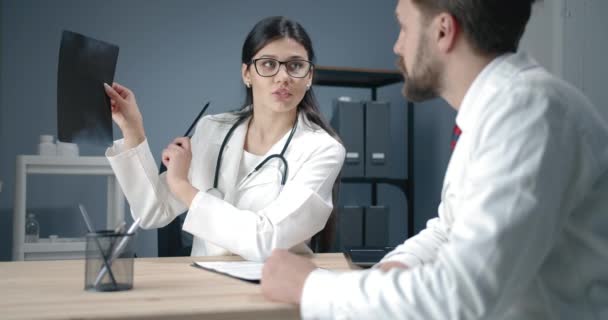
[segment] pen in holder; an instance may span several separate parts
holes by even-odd
[[[85,289],[93,291],[118,291],[131,289],[133,286],[134,244],[133,240],[135,233],[116,232],[112,230],[104,230],[87,234],[86,239],[85,283]]]
[[[102,291],[118,291],[131,289],[133,285],[133,264],[134,252],[132,239],[139,225],[140,219],[136,219],[126,232],[123,232],[124,221],[114,231],[110,230],[95,232],[94,233],[90,217],[82,204],[78,205],[87,228],[89,231],[86,238],[85,285],[85,290]]]

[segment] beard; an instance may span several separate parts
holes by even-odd
[[[441,89],[441,76],[443,68],[440,62],[430,52],[428,45],[427,36],[423,33],[420,40],[420,45],[416,53],[411,72],[408,72],[404,62],[403,57],[398,57],[396,64],[402,73],[404,78],[404,84],[402,94],[409,100],[413,102],[420,102],[438,97]]]

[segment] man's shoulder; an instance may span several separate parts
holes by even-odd
[[[515,77],[510,85],[504,89],[505,93],[513,95],[513,100],[517,103],[512,107],[518,110],[525,111],[534,106],[538,108],[542,106],[546,108],[545,113],[555,115],[559,114],[564,117],[572,117],[578,114],[593,113],[596,108],[585,94],[579,89],[562,79],[552,74],[542,67],[532,68],[533,69],[524,70]]]
[[[581,135],[585,132],[604,133],[606,125],[597,108],[583,92],[569,83],[551,73],[537,63],[530,56],[517,54],[512,56],[504,61],[509,65],[502,68],[494,85],[498,89],[493,97],[488,99],[488,107],[483,110],[480,115],[480,126],[491,131],[495,131],[498,127],[521,128],[528,122],[530,130],[544,127],[555,132],[567,127],[571,129],[573,134]]]
[[[564,96],[570,96],[577,99],[585,99],[581,91],[572,85],[553,74],[540,64],[531,56],[524,52],[519,52],[509,56],[505,61],[507,72],[502,72],[508,75],[503,86],[501,86],[503,92],[516,92],[523,94],[543,95],[549,98]],[[559,100],[564,102],[564,99]]]
[[[488,102],[494,101],[503,105],[497,108],[507,112],[530,112],[532,108],[547,108],[547,112],[569,113],[569,110],[581,105],[592,105],[580,90],[557,76],[552,74],[529,55],[524,52],[506,55],[496,68],[490,78],[492,83],[490,87],[495,88],[494,95]]]

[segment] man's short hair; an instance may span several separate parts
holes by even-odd
[[[521,38],[531,14],[532,6],[537,0],[412,0],[428,19],[441,12],[446,12],[454,16],[461,26],[464,33],[475,49],[482,53],[495,54],[510,52],[516,52]]]

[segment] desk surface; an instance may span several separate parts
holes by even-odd
[[[299,318],[299,310],[292,305],[269,302],[262,296],[260,286],[190,266],[193,261],[241,260],[238,256],[224,257],[139,258],[135,260],[134,271],[134,288],[128,291],[118,292],[89,292],[84,290],[84,260],[9,262],[0,262],[0,318],[5,319],[196,319],[292,319]],[[343,254],[318,254],[312,260],[321,267],[337,270],[346,270],[350,268]]]

